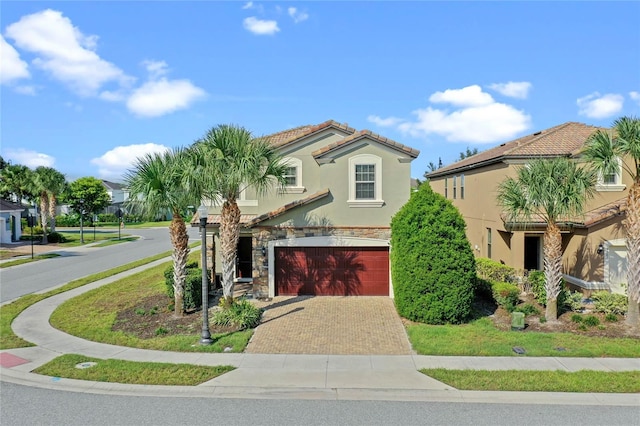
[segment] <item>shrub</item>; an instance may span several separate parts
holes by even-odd
[[[190,262],[186,264],[187,270],[184,292],[184,310],[194,310],[202,307],[202,269],[198,267],[198,262]],[[174,291],[173,266],[168,266],[164,273],[166,287],[169,298],[173,300],[174,298]]]
[[[540,312],[536,307],[531,304],[527,303],[515,307],[514,311],[517,312],[521,312],[527,316],[534,315],[538,315]]]
[[[584,307],[582,301],[582,293],[578,292],[571,292],[567,290],[563,299],[563,306],[569,310],[575,312],[581,312]]]
[[[488,300],[493,300],[492,290],[492,286],[490,281],[483,278],[477,277],[474,281],[474,290],[476,297]]]
[[[600,325],[600,322],[598,318],[592,315],[591,315],[584,317],[582,323],[589,327],[597,326]]]
[[[546,306],[546,289],[545,287],[546,279],[543,271],[539,271],[530,271],[527,279],[534,297],[539,304]],[[561,282],[561,290],[558,296],[557,303],[559,313],[560,312],[567,309],[567,297],[569,297],[569,293],[565,288],[564,279]]]
[[[79,220],[79,215],[75,214],[62,214],[64,215],[60,215],[56,216],[56,226],[67,227],[72,227],[79,226],[80,221]]]
[[[583,319],[582,315],[578,314],[573,314],[571,317],[571,321],[575,323],[580,323],[584,320]]]
[[[250,302],[244,299],[235,300],[227,307],[215,312],[212,317],[212,321],[215,325],[224,326],[234,326],[242,330],[255,327],[259,324],[263,311],[263,310],[257,307]]]
[[[605,320],[609,322],[618,322],[618,316],[612,313],[609,313],[605,315]]]
[[[504,282],[496,282],[492,284],[492,292],[494,299],[498,305],[506,309],[507,311],[512,312],[515,308],[515,306],[519,301],[520,290],[516,285]]]
[[[66,239],[63,235],[57,232],[52,232],[48,233],[47,238],[49,243],[63,243],[67,240]]]
[[[594,302],[594,311],[609,314],[614,314],[623,315],[627,311],[628,301],[626,295],[610,293],[606,291],[600,291],[593,294],[591,298]]]
[[[476,269],[478,276],[486,280],[497,282],[513,282],[515,278],[516,273],[515,269],[511,267],[490,259],[484,258],[476,258]]]
[[[410,199],[393,218],[391,224],[391,264],[396,307],[400,315],[413,321],[432,324],[459,323],[469,319],[471,315],[476,273],[474,257],[465,234],[465,222],[456,208],[442,196],[433,192],[428,183],[420,185],[417,191],[412,194]]]

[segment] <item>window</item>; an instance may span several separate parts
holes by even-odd
[[[348,204],[352,207],[382,207],[384,200],[382,200],[382,159],[378,156],[367,154],[363,154],[349,158],[349,195]]]
[[[492,256],[492,232],[491,228],[487,228],[487,256],[490,260]]]
[[[284,158],[284,162],[287,167],[284,175],[285,181],[285,188],[281,191],[284,193],[302,193],[305,191],[305,187],[302,184],[302,162],[300,159],[292,157]]]
[[[356,187],[355,200],[370,200],[375,199],[375,164],[357,164],[355,171],[355,183]]]
[[[464,176],[463,173],[460,177],[460,199],[464,199]]]
[[[457,178],[455,175],[453,178],[453,199],[456,199],[457,195]]]
[[[448,198],[448,178],[445,178],[444,181],[444,197],[447,198]]]
[[[626,187],[622,182],[622,166],[621,161],[618,157],[617,162],[617,169],[612,173],[605,173],[600,175],[596,186],[596,190],[604,192],[609,191],[623,191]]]

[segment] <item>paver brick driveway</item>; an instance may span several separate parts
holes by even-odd
[[[257,327],[253,336],[245,351],[249,353],[295,354],[390,355],[412,354],[412,351],[403,324],[395,309],[392,299],[385,297],[369,297],[365,296],[347,297],[322,296],[318,297],[305,296],[291,297],[279,296],[268,302],[256,301],[257,305],[266,309],[263,315],[262,323]]]

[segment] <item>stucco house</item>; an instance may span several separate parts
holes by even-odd
[[[345,124],[330,120],[317,125],[302,126],[265,136],[282,155],[289,166],[286,187],[281,191],[275,189],[266,196],[258,197],[250,187],[239,194],[238,203],[241,210],[241,229],[236,266],[236,281],[252,282],[255,296],[296,295],[369,295],[392,296],[389,259],[390,223],[392,217],[409,198],[411,189],[410,164],[420,152],[367,130],[358,131]],[[216,249],[219,245],[220,206],[208,202],[207,240],[209,262],[214,261],[216,274],[220,275],[220,260]]]
[[[4,244],[19,241],[21,236],[21,215],[27,209],[19,204],[17,204],[6,200],[0,199],[0,241]]]
[[[508,176],[515,177],[517,168],[536,158],[569,157],[579,162],[584,162],[580,154],[588,137],[599,128],[575,122],[568,122],[497,146],[427,174],[430,184],[434,190],[452,201],[462,214],[467,224],[467,235],[476,256],[490,258],[521,270],[543,270],[542,237],[546,226],[545,222],[533,220],[529,223],[507,223],[496,199],[498,184]],[[595,197],[589,201],[582,216],[566,218],[561,222],[564,249],[563,266],[565,281],[572,287],[587,293],[598,290],[609,290],[620,293],[624,291],[621,285],[626,282],[626,247],[623,224],[626,207],[627,188],[631,186],[631,177],[620,168],[616,174],[599,177]]]

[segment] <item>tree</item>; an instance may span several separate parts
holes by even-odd
[[[211,180],[205,195],[212,200],[218,200],[222,205],[220,224],[221,255],[223,295],[229,305],[233,300],[234,268],[240,231],[240,211],[236,199],[237,195],[247,187],[252,187],[259,194],[264,194],[275,185],[284,186],[285,182],[284,176],[288,168],[281,157],[268,141],[262,138],[254,138],[249,131],[241,127],[230,125],[220,125],[210,130],[192,146],[197,152],[205,176]]]
[[[187,273],[187,259],[190,251],[188,243],[189,238],[182,213],[189,206],[199,205],[203,194],[203,179],[196,179],[193,152],[182,148],[178,148],[160,153],[148,154],[143,157],[138,158],[133,168],[125,174],[125,184],[131,192],[126,207],[146,215],[155,215],[168,210],[172,212],[172,219],[169,228],[170,237],[173,248],[173,262],[174,316],[179,317],[184,315],[184,292]]]
[[[558,222],[571,216],[582,214],[587,200],[594,195],[596,176],[590,168],[580,167],[574,162],[566,158],[533,160],[529,165],[517,169],[517,178],[508,177],[499,185],[497,199],[505,211],[507,222],[529,222],[532,218],[541,219],[547,224],[543,239],[543,249],[545,284],[547,299],[545,316],[548,321],[557,321],[557,300],[561,290],[562,272],[562,239]]]
[[[464,159],[472,156],[477,154],[478,153],[478,149],[476,148],[471,149],[468,147],[467,147],[465,152],[460,152],[459,155],[458,161],[464,160]]]
[[[36,197],[37,191],[33,171],[25,165],[14,165],[10,164],[0,170],[0,192],[2,192],[4,197],[12,198],[12,201],[20,204],[25,200],[32,202]]]
[[[418,189],[391,220],[391,265],[396,306],[400,315],[411,320],[433,324],[458,323],[465,321],[470,317],[474,295],[475,263],[471,247],[465,235],[465,222],[461,215],[451,202],[433,191],[428,182],[421,185]]]
[[[628,284],[627,290],[628,296],[628,308],[626,321],[630,326],[640,327],[640,119],[635,117],[622,117],[614,121],[612,131],[597,130],[588,140],[583,154],[594,166],[599,173],[606,174],[617,173],[620,166],[620,161],[626,158],[630,163],[622,161],[622,166],[625,172],[631,176],[633,182],[627,196],[627,208],[624,223],[627,238]]]
[[[69,186],[69,193],[68,202],[73,210],[80,214],[81,218],[85,220],[89,217],[88,214],[94,214],[106,208],[111,202],[109,195],[101,180],[91,177],[82,177],[72,182]],[[82,226],[81,228],[81,240],[82,238]]]
[[[64,191],[66,183],[65,175],[52,168],[43,166],[39,166],[34,170],[35,183],[38,193],[40,202],[41,222],[43,230],[43,243],[47,244],[47,227],[49,223],[51,224],[50,231],[55,232],[55,219],[56,197]]]

